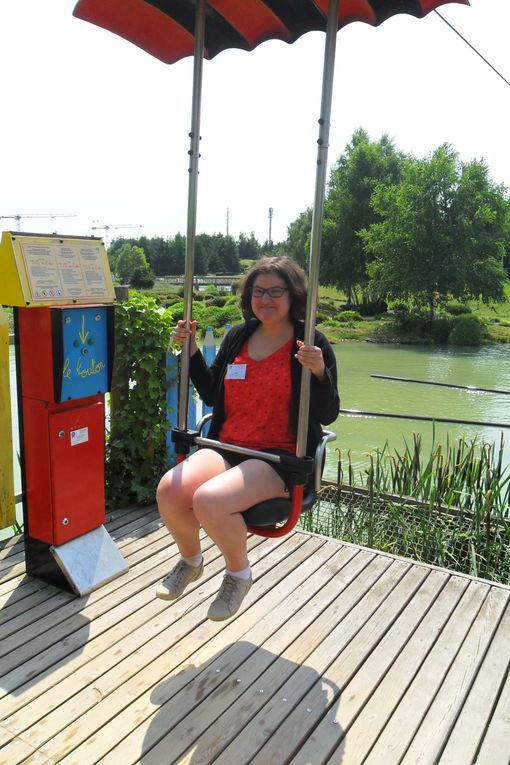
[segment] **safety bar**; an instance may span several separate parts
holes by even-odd
[[[292,455],[284,455],[284,460],[281,459],[282,455],[272,455],[271,453],[254,450],[239,446],[227,444],[210,439],[204,438],[199,435],[193,439],[196,444],[205,446],[209,445],[226,450],[259,458],[269,461],[280,463],[288,463],[288,457],[292,457]],[[336,440],[337,436],[335,432],[327,430],[323,430],[323,435],[317,447],[314,458],[314,485],[315,491],[319,491],[321,487],[322,473],[322,467],[326,449],[328,443]],[[212,413],[207,413],[201,417],[196,426],[198,434],[202,432],[205,426],[212,418]],[[303,458],[293,458],[300,461]]]

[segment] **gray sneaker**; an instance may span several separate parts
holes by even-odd
[[[229,574],[225,574],[219,591],[215,599],[210,605],[207,616],[210,620],[217,621],[221,621],[229,618],[235,614],[239,609],[244,598],[252,586],[252,576],[247,580],[243,580],[233,577]]]
[[[204,566],[203,562],[197,567],[191,566],[181,559],[167,576],[160,583],[156,590],[156,596],[165,600],[172,600],[181,596],[187,586],[194,581],[198,580],[202,575]]]

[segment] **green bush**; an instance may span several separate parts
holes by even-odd
[[[165,355],[173,324],[170,312],[163,312],[154,299],[143,294],[133,293],[127,302],[116,305],[116,367],[122,370],[122,377],[130,381],[127,394],[118,407],[112,411],[110,430],[107,435],[106,452],[106,495],[109,506],[117,507],[134,502],[141,503],[153,501],[157,484],[166,467],[166,437],[167,423]]]
[[[459,316],[456,320],[448,338],[448,342],[453,345],[468,346],[476,346],[482,343],[484,336],[484,328],[480,321],[475,316]]]
[[[435,342],[440,343],[444,343],[448,342],[449,336],[454,322],[449,317],[440,317],[433,320],[431,328],[431,333]]]
[[[216,295],[210,303],[211,304],[218,307],[223,307],[226,303],[227,297],[222,295]]]
[[[130,286],[137,288],[152,288],[155,282],[155,276],[148,264],[143,264],[145,265],[135,267],[130,279]]]
[[[460,303],[454,302],[449,302],[445,307],[446,312],[453,316],[457,316],[462,315],[469,314],[471,313],[471,309],[468,305]]]
[[[353,310],[347,310],[339,313],[335,318],[340,323],[357,322],[363,320],[363,318],[357,311]]]

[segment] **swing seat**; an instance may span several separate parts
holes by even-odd
[[[279,497],[263,501],[252,506],[241,513],[248,527],[258,527],[273,526],[287,521],[291,514],[292,502],[291,495],[288,499]],[[301,514],[308,512],[314,505],[318,491],[321,487],[322,475],[325,462],[326,444],[336,439],[336,433],[329,431],[323,431],[323,435],[317,447],[314,458],[312,481],[305,487],[301,507]],[[200,434],[211,418],[212,414],[207,414],[197,423],[197,428]]]

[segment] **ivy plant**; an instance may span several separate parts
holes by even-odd
[[[173,324],[172,315],[159,307],[154,298],[136,292],[131,294],[127,302],[119,304],[116,309],[116,369],[120,370],[126,386],[119,405],[113,407],[106,447],[106,492],[108,505],[115,507],[131,503],[147,503],[154,500],[157,483],[167,468],[166,459],[167,409],[166,400],[166,369],[165,356]]]

